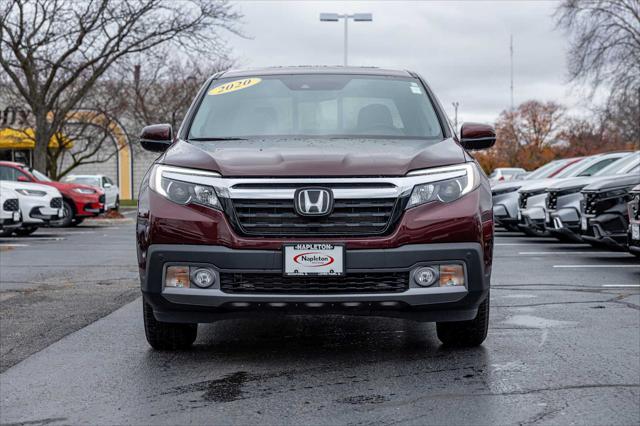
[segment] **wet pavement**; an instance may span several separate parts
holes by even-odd
[[[640,417],[640,262],[629,255],[590,249],[587,245],[560,244],[548,239],[532,239],[502,232],[497,239],[491,300],[492,308],[489,335],[483,346],[472,349],[445,349],[438,343],[434,325],[392,319],[340,317],[296,317],[258,321],[236,320],[200,326],[198,339],[192,351],[155,352],[145,342],[139,299],[46,347],[0,375],[0,419],[1,423],[63,424],[345,424],[638,424]]]

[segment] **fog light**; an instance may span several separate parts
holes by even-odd
[[[440,265],[440,279],[439,283],[440,287],[453,286],[465,286],[464,269],[462,265],[458,264],[452,264],[450,265]]]
[[[188,266],[169,266],[166,271],[165,282],[165,287],[189,288],[189,270]]]
[[[199,268],[192,272],[191,277],[191,281],[197,286],[201,288],[207,288],[211,286],[215,283],[216,279],[215,273],[209,269],[203,268]]]
[[[433,284],[437,281],[439,274],[436,268],[430,267],[421,267],[416,270],[413,275],[413,278],[416,284],[423,287],[431,286]]]

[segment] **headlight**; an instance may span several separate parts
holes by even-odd
[[[47,192],[38,190],[24,189],[16,189],[16,192],[26,196],[41,197],[46,196]]]
[[[84,188],[74,188],[73,191],[83,194],[92,194],[96,193],[96,191],[92,189]]]
[[[217,209],[222,209],[214,187],[199,183],[189,181],[190,176],[206,176],[217,177],[221,176],[215,173],[171,167],[167,166],[155,165],[150,178],[150,186],[155,192],[176,203],[184,205],[194,203]],[[172,173],[175,176],[179,176],[179,179],[175,178],[170,178],[163,175],[164,171]]]
[[[604,199],[608,198],[612,198],[624,196],[628,193],[629,189],[627,188],[622,188],[613,190],[603,192],[599,194],[598,198],[604,198]]]
[[[414,207],[428,202],[437,201],[445,203],[451,202],[470,192],[478,186],[479,182],[479,173],[474,163],[467,163],[460,165],[415,171],[408,174],[408,176],[425,175],[431,182],[415,185],[411,194],[407,207],[408,208]],[[440,173],[444,179],[433,181]],[[446,178],[453,174],[455,177]]]

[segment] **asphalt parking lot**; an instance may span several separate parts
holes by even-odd
[[[41,229],[30,238],[0,240],[0,312],[1,326],[0,423],[57,424],[231,424],[370,424],[639,424],[640,415],[640,261],[630,255],[503,232],[497,234],[491,297],[491,324],[487,340],[481,348],[456,350],[440,347],[433,324],[417,324],[401,320],[336,317],[301,317],[260,321],[237,320],[202,326],[193,350],[185,352],[153,352],[145,341],[137,289],[133,223],[99,227],[83,226],[66,230]]]

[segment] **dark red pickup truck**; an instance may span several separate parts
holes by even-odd
[[[205,82],[177,132],[163,124],[145,127],[139,140],[144,148],[162,153],[145,177],[140,190],[137,223],[137,239],[146,335],[154,349],[186,348],[196,340],[198,323],[269,314],[331,314],[393,317],[437,322],[437,335],[444,344],[469,346],[482,344],[487,334],[493,242],[492,200],[488,180],[467,150],[492,147],[496,135],[490,126],[465,123],[458,138],[437,99],[421,77],[412,72],[364,68],[294,67],[218,73]]]

